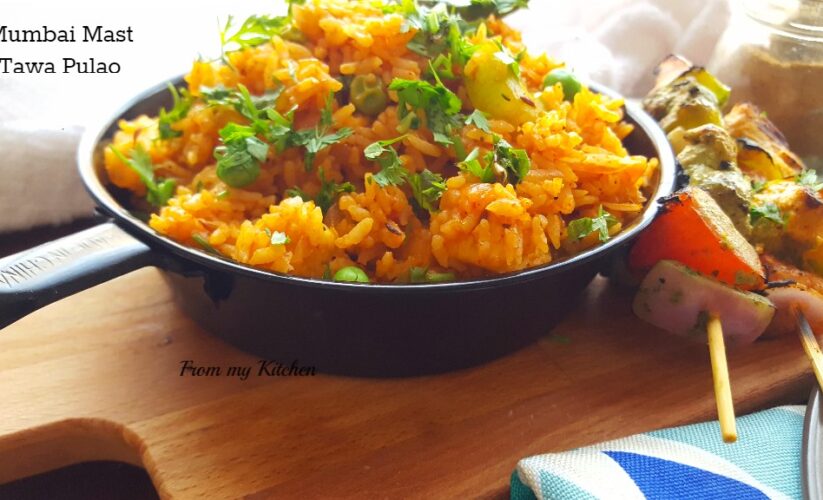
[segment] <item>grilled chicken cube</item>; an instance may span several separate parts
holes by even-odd
[[[779,220],[762,220],[754,225],[752,236],[756,242],[762,244],[772,253],[791,254],[799,257],[804,251],[815,248],[823,237],[823,198],[810,188],[793,181],[770,181],[758,192],[753,195],[752,206],[764,210],[768,209],[779,215]]]

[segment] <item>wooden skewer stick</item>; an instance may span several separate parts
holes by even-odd
[[[726,356],[722,326],[718,314],[710,313],[707,325],[708,342],[713,375],[714,389],[720,427],[723,440],[727,443],[734,443],[737,439],[737,434],[735,416]]]
[[[798,332],[805,351],[812,365],[813,371],[816,377],[821,390],[823,390],[823,354],[815,336],[803,312],[795,305],[791,308],[795,316],[798,328]]]

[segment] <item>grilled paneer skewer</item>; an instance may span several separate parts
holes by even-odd
[[[764,293],[779,309],[770,331],[778,333],[795,330],[793,307],[805,313],[813,327],[823,330],[823,279],[801,271],[798,266],[823,275],[823,203],[815,173],[804,170],[801,160],[791,152],[783,136],[756,107],[750,104],[736,104],[724,118],[721,112],[726,88],[700,68],[692,67],[683,59],[671,58],[661,65],[657,86],[644,101],[645,108],[661,123],[689,180],[691,192],[684,191],[687,203],[663,213],[640,239],[630,255],[629,265],[636,270],[645,271],[660,258],[674,259],[705,275],[742,289],[763,290],[764,280],[730,280],[728,272],[753,259],[738,259],[742,255],[768,252],[763,258],[770,284]],[[710,194],[735,227],[695,233],[695,226],[718,227],[704,211],[685,209],[708,204],[696,195],[701,189]],[[670,237],[652,244],[646,240],[663,232]],[[734,233],[734,252],[728,253],[729,232]],[[717,245],[704,243],[707,237],[716,239]],[[742,268],[755,270],[758,266],[747,264]],[[694,224],[694,220],[703,220],[705,224]],[[736,258],[731,260],[720,258],[728,255]],[[688,253],[682,247],[693,248]],[[695,240],[704,242],[696,246]]]

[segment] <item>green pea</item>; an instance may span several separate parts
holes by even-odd
[[[369,283],[369,279],[366,273],[361,269],[355,266],[349,266],[339,269],[334,275],[333,280],[339,282],[352,282]]]
[[[575,75],[567,70],[558,68],[551,71],[546,77],[544,81],[544,88],[555,85],[558,81],[562,85],[564,94],[564,99],[571,102],[576,94],[581,91],[582,85]]]
[[[376,116],[386,108],[388,102],[388,98],[385,91],[382,80],[372,73],[367,75],[358,75],[352,81],[349,89],[350,101],[360,113],[370,116]]]

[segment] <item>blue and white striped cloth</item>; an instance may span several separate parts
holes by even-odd
[[[737,418],[738,441],[730,445],[721,441],[718,421],[703,423],[640,434],[566,452],[545,454],[522,459],[511,477],[511,496],[512,500],[539,499],[669,499],[673,498],[728,499],[801,499],[801,451],[805,406],[784,406]]]

